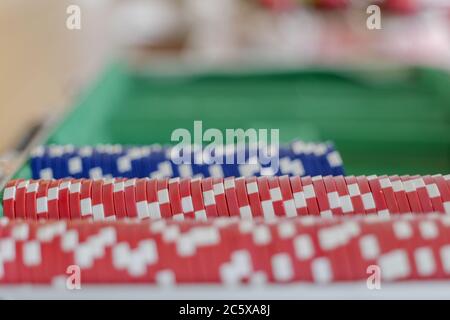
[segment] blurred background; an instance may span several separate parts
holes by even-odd
[[[287,70],[310,66],[349,68],[362,65],[378,70],[385,68],[393,69],[406,65],[421,65],[446,70],[450,67],[450,0],[392,0],[380,1],[348,0],[90,0],[1,0],[0,5],[0,135],[1,173],[5,174],[12,168],[17,155],[43,123],[58,119],[72,106],[82,90],[90,86],[112,60],[121,59],[138,69],[166,67],[182,65],[194,70],[213,68],[234,70],[244,66],[274,66]],[[65,26],[69,15],[67,8],[71,5],[79,5],[81,16],[81,29],[70,30]],[[375,3],[381,7],[381,29],[369,29],[367,7]]]

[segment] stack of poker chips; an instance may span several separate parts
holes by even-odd
[[[50,284],[62,279],[66,282],[69,267],[78,266],[83,284],[140,283],[168,286],[181,284],[204,283],[230,285],[263,285],[267,283],[317,283],[322,284],[344,281],[367,281],[367,271],[377,265],[381,282],[429,280],[450,280],[450,217],[446,215],[428,214],[415,216],[400,215],[388,217],[370,216],[361,216],[350,219],[345,217],[326,219],[318,217],[299,217],[288,219],[277,219],[269,223],[259,219],[220,218],[206,221],[190,221],[160,220],[108,222],[67,221],[27,222],[21,220],[9,221],[4,218],[0,220],[0,284],[17,284],[21,283]]]
[[[245,219],[263,218],[269,220],[279,217],[318,216],[329,218],[337,216],[373,215],[384,216],[413,213],[450,213],[450,175],[418,176],[326,176],[304,177],[283,175],[270,177],[211,178],[161,179],[142,178],[136,179],[116,178],[104,179],[12,180],[7,184],[3,194],[3,208],[6,217],[32,220],[45,219],[66,219],[112,220],[129,218],[134,219],[207,220],[211,218],[236,216]]]
[[[265,147],[263,152],[263,147],[255,148],[250,146],[242,147],[230,145],[200,150],[194,147],[184,149],[183,161],[174,161],[174,155],[179,155],[179,151],[175,147],[158,145],[142,146],[102,145],[95,146],[75,147],[71,145],[58,145],[40,146],[32,152],[30,163],[33,179],[57,179],[69,177],[78,178],[139,178],[206,177],[221,178],[235,176],[288,175],[310,176],[321,175],[340,175],[344,174],[343,164],[339,153],[332,143],[305,143],[301,141],[295,141],[277,148]],[[212,154],[215,161],[210,160]],[[266,161],[261,161],[264,156]]]

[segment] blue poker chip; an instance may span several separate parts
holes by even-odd
[[[85,146],[78,149],[78,153],[81,159],[82,165],[82,178],[89,178],[90,176],[90,169],[92,168],[93,164],[93,158],[92,160],[93,152],[93,148],[89,146]]]
[[[99,179],[103,177],[103,171],[101,165],[101,160],[102,154],[97,150],[99,149],[95,148],[93,150],[91,161],[91,167],[89,171],[89,178],[94,179]]]
[[[345,175],[342,159],[339,152],[336,150],[334,144],[331,142],[327,142],[327,146],[328,148],[326,157],[329,164],[331,168],[332,174],[336,176],[341,175]]]
[[[30,166],[32,174],[32,178],[35,179],[40,179],[41,177],[40,175],[43,168],[43,158],[45,154],[45,150],[44,146],[38,146],[32,150],[30,157]]]
[[[327,145],[323,143],[318,143],[317,145],[316,143],[315,153],[318,158],[322,176],[333,175],[333,172],[329,163],[326,156],[327,154]]]
[[[304,173],[299,175],[309,176],[312,175],[313,169],[312,159],[310,158],[306,152],[307,150],[307,145],[302,141],[297,140],[290,143],[289,147],[293,155],[293,159],[299,160],[302,164]]]

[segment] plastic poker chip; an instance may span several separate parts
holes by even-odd
[[[172,215],[174,219],[177,219],[183,216],[183,209],[181,203],[181,199],[179,187],[180,182],[180,178],[173,178],[168,181],[169,197],[171,208]]]
[[[242,178],[237,178],[235,179],[236,191],[240,215],[241,218],[248,219],[252,219],[253,217],[252,212],[247,194],[246,181],[244,177],[240,177]]]
[[[388,209],[387,203],[381,188],[381,185],[377,176],[375,175],[370,175],[372,176],[367,176],[367,178],[375,203],[377,209],[378,215],[385,216],[389,215],[390,213]]]
[[[58,201],[59,191],[59,186],[61,182],[61,180],[51,180],[48,189],[47,197],[48,203],[48,218],[57,220],[60,218],[59,213],[59,205]]]
[[[113,184],[113,199],[114,209],[115,215],[117,219],[123,219],[127,218],[126,206],[125,199],[125,188],[124,183],[125,179],[123,178],[116,178]]]
[[[320,216],[328,218],[333,216],[333,214],[331,210],[324,182],[323,181],[323,177],[319,176],[315,176],[311,178],[314,189],[319,207],[320,211]]]
[[[138,179],[136,180],[135,191],[135,199],[136,203],[135,204],[137,213],[137,217],[140,219],[146,219],[150,217],[150,214],[148,209],[147,190],[147,179],[143,178],[144,179]]]
[[[303,189],[302,184],[300,177],[296,176],[294,176],[289,178],[289,181],[293,197],[296,210],[298,216],[304,216],[308,215],[308,207],[307,203]]]
[[[354,214],[362,215],[366,214],[362,198],[362,194],[359,185],[355,176],[345,176],[345,181],[349,194],[354,210]]]
[[[71,184],[69,188],[69,195],[70,211],[70,215],[71,219],[80,219],[81,217],[81,199],[80,201],[81,193],[81,189],[82,181],[84,180],[78,179],[76,180],[72,180]]]
[[[448,188],[442,175],[433,175],[432,177],[434,182],[435,182],[440,192],[444,208],[445,213],[450,214],[450,188]]]
[[[195,218],[191,192],[190,179],[186,178],[180,180],[180,189],[181,203],[183,211],[183,215],[179,217],[176,217],[176,219],[193,218]]]
[[[106,178],[103,180],[102,191],[102,200],[105,218],[105,220],[110,220],[108,221],[115,220],[116,216],[114,202],[114,198],[113,194],[115,178]]]
[[[171,209],[169,193],[168,179],[166,178],[167,179],[162,179],[158,180],[157,187],[157,193],[158,201],[160,208],[161,216],[164,218],[172,218],[172,214]]]
[[[228,205],[228,208],[230,216],[239,216],[240,214],[238,202],[236,193],[235,178],[233,177],[229,177],[224,179],[224,184],[226,200]]]
[[[71,184],[71,180],[72,179],[68,178],[62,180],[59,186],[58,202],[59,212],[60,219],[70,219],[70,214],[69,193],[69,189]]]
[[[136,179],[132,178],[134,179],[131,179],[125,180],[124,184],[125,190],[125,201],[128,218],[136,218],[137,216],[136,199],[135,191],[136,187]]]
[[[376,204],[369,185],[367,178],[364,176],[357,176],[356,179],[359,188],[361,192],[361,196],[364,208],[364,211],[368,214],[376,214],[377,212]]]
[[[94,221],[100,221],[105,219],[104,207],[103,202],[103,181],[104,180],[101,179],[93,181],[92,188],[92,205],[93,217]]]
[[[280,176],[278,180],[279,182],[280,187],[283,200],[283,204],[285,212],[287,217],[293,217],[297,216],[297,210],[296,206],[292,192],[290,183],[289,176],[285,175],[284,176]]]
[[[149,214],[151,219],[158,219],[162,217],[160,207],[158,200],[157,189],[157,180],[152,178],[152,179],[147,180],[147,186],[146,190],[148,207]]]
[[[229,216],[228,206],[227,203],[225,194],[225,190],[223,182],[223,178],[213,178],[213,188],[216,206],[217,206],[217,212],[219,217]]]
[[[206,210],[204,205],[204,201],[202,191],[202,179],[200,178],[193,178],[195,179],[191,179],[191,191],[193,204],[194,212],[195,219],[200,220],[206,220],[207,218]]]
[[[37,219],[48,219],[48,198],[47,198],[50,181],[46,180],[40,180],[39,183],[38,190],[36,196],[36,211]]]
[[[342,212],[345,215],[349,214],[353,214],[355,212],[354,209],[351,197],[344,177],[342,176],[337,176],[333,178],[334,183],[335,183],[339,198],[341,206]]]
[[[343,214],[342,207],[338,191],[337,190],[336,185],[332,177],[330,176],[324,176],[326,177],[322,177],[326,190],[329,206],[330,204],[330,209],[333,215],[336,216],[340,216]]]
[[[445,210],[443,204],[443,200],[441,196],[441,194],[437,185],[432,177],[428,175],[422,177],[424,182],[426,191],[429,198],[432,204],[433,209],[432,211],[436,212],[445,213]]]
[[[269,178],[265,176],[262,176],[257,178],[258,189],[259,191],[259,196],[261,200],[261,205],[263,213],[264,218],[267,219],[272,219],[276,217],[275,212],[272,201],[268,180]]]
[[[92,180],[88,179],[83,179],[81,183],[80,196],[80,210],[82,219],[92,219],[93,217],[92,202],[92,194],[91,190],[92,186]]]
[[[15,206],[15,217],[20,219],[24,219],[27,217],[26,212],[26,193],[27,187],[30,182],[29,180],[24,180],[20,182],[19,182],[16,189]]]
[[[206,178],[201,180],[201,185],[203,196],[204,205],[207,217],[210,218],[216,217],[218,216],[217,207],[214,194],[213,179],[211,178]],[[171,204],[173,203],[171,200]],[[179,207],[181,208],[181,204]],[[173,206],[172,209],[173,211]]]
[[[303,189],[306,201],[308,208],[309,215],[315,215],[319,216],[320,214],[320,209],[318,201],[316,192],[314,187],[313,182],[311,177],[301,177],[301,182]]]
[[[413,182],[409,176],[401,176],[400,178],[403,184],[408,200],[411,210],[411,212],[416,213],[422,213],[424,212],[420,204],[420,202],[416,188]]]
[[[15,217],[15,212],[16,190],[19,183],[23,181],[24,180],[18,179],[16,180],[12,180],[8,181],[3,192],[3,208],[5,216],[10,219],[14,219]]]
[[[269,190],[273,208],[276,216],[284,217],[287,215],[286,214],[283,203],[283,199],[281,191],[279,184],[278,177],[269,176],[267,179],[269,186]]]
[[[261,205],[261,201],[259,195],[259,191],[258,187],[257,178],[255,177],[250,177],[246,178],[246,192],[248,197],[249,203],[253,217],[262,217],[263,215],[263,210]]]
[[[416,176],[412,176],[414,177],[410,177],[415,188],[420,201],[420,204],[424,213],[438,212],[437,211],[439,210],[434,209],[431,198],[428,192],[424,179],[426,177]]]
[[[404,186],[399,176],[395,175],[389,177],[390,181],[391,181],[396,198],[400,213],[410,213],[411,209],[409,203]]]
[[[390,213],[396,214],[400,213],[400,210],[398,206],[391,181],[388,176],[384,175],[379,177],[379,181],[388,209]]]

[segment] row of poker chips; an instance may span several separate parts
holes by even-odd
[[[149,219],[172,218],[176,220],[191,218],[202,220],[223,216],[237,216],[248,219],[260,217],[267,219],[278,217],[290,217],[312,215],[327,217],[360,214],[376,214],[384,216],[405,213],[450,213],[450,176],[435,175],[431,176],[328,176],[303,177],[294,176],[222,178],[150,179],[151,178],[129,179],[121,178],[113,179],[12,180],[7,183],[3,196],[3,209],[6,217],[28,219],[70,219],[113,220],[127,218]]]
[[[157,145],[135,147],[116,145],[106,145],[78,147],[71,145],[60,145],[40,146],[31,152],[30,165],[33,179],[56,179],[69,177],[78,178],[91,178],[95,179],[117,177],[133,178],[210,177],[219,178],[233,176],[288,175],[340,175],[344,174],[343,164],[340,155],[332,143],[305,143],[298,140],[277,148],[255,148],[248,146],[231,145],[200,149],[194,147],[186,148],[182,152],[174,147]],[[179,155],[183,155],[183,161],[174,158]],[[212,161],[212,156],[217,161]]]
[[[289,219],[276,219],[268,222],[261,219],[247,220],[236,218],[220,218],[208,221],[179,221],[171,220],[141,221],[135,220],[108,222],[64,221],[29,222],[17,220],[0,219],[0,284],[31,283],[59,283],[78,269],[82,284],[97,283],[145,283],[165,286],[193,283],[213,283],[226,285],[305,282],[322,284],[343,281],[366,281],[369,275],[376,272],[382,282],[450,279],[450,216],[435,214],[423,215],[402,215],[387,217],[371,216],[324,218],[316,217],[300,217]]]

